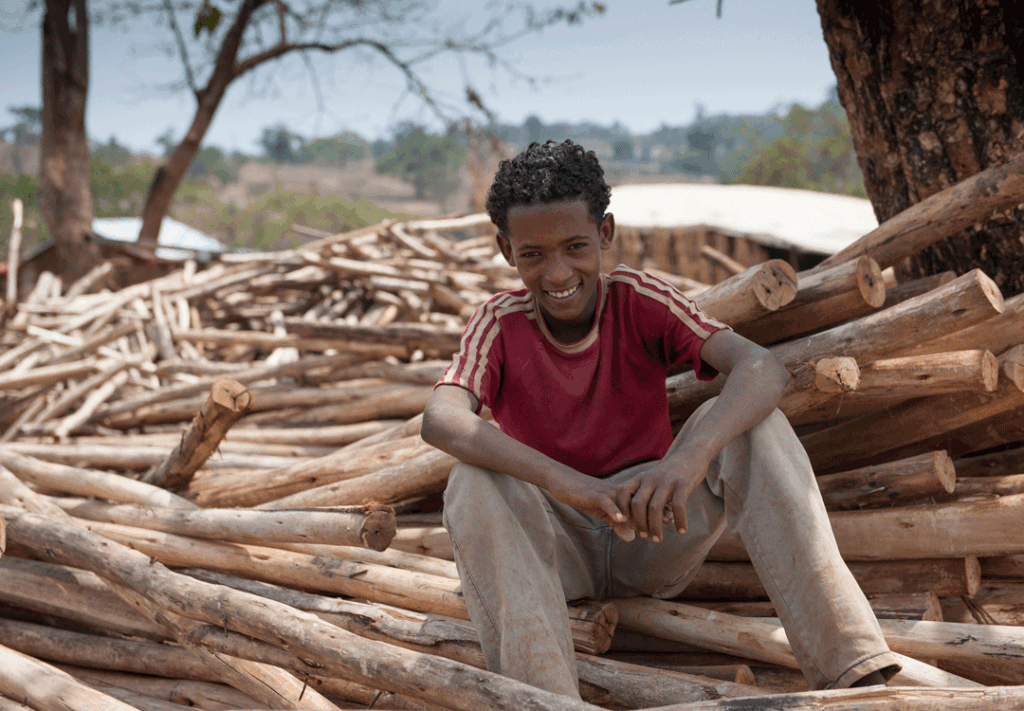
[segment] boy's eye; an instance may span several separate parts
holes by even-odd
[[[585,248],[588,244],[585,242],[577,242],[570,244],[569,249],[572,250],[576,250]]]

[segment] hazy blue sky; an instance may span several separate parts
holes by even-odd
[[[651,131],[664,123],[683,126],[693,120],[698,102],[710,113],[762,112],[791,102],[818,105],[834,82],[814,0],[724,0],[722,19],[715,18],[716,0],[691,0],[670,6],[668,0],[606,0],[607,13],[582,25],[552,28],[508,46],[503,54],[524,74],[551,78],[538,89],[480,65],[469,64],[469,76],[502,121],[519,123],[534,113],[546,122],[587,120],[606,125],[619,121],[635,133]],[[363,61],[348,53],[315,60],[325,106],[320,112],[308,72],[299,61],[291,61],[233,84],[219,110],[205,142],[252,153],[263,127],[278,123],[309,137],[350,129],[370,139],[385,135],[397,118],[430,119],[431,115],[411,97],[403,98],[403,79],[381,61]],[[133,34],[94,28],[87,128],[90,136],[104,141],[112,135],[136,149],[155,150],[155,138],[170,128],[180,137],[191,119],[195,102],[187,91],[171,92],[166,85],[181,78],[180,62],[153,49],[168,37],[165,27],[139,27]],[[0,126],[12,123],[7,106],[40,104],[38,13],[25,15],[23,0],[0,0]],[[428,80],[458,96],[462,87],[459,63],[449,59],[427,68]],[[481,4],[470,0],[442,0],[468,16]],[[573,4],[537,0],[538,7]]]

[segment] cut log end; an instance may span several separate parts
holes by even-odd
[[[1007,378],[1020,390],[1024,391],[1024,345],[1018,345],[1000,355],[997,360],[993,355],[993,362],[995,365],[995,372],[992,377],[994,381],[998,379],[999,371]],[[995,382],[989,390],[990,392],[995,389]]]
[[[857,389],[860,381],[860,371],[855,359],[847,357],[837,357],[833,358],[822,358],[815,365],[815,373],[814,384],[816,389],[823,392],[834,393],[849,392]]]
[[[761,265],[759,270],[753,281],[753,290],[756,297],[763,307],[770,311],[774,311],[791,302],[795,298],[797,291],[797,274],[792,266],[781,260],[771,260]]]
[[[982,577],[982,567],[978,556],[967,556],[965,559],[965,575],[968,597],[974,597],[980,588]]]
[[[877,262],[863,254],[857,261],[856,274],[856,279],[859,290],[866,303],[875,308],[879,308],[884,305],[886,296],[886,285],[884,276]]]
[[[212,387],[210,397],[213,402],[231,412],[245,412],[252,406],[251,394],[245,385],[231,379],[223,379],[216,382]]]
[[[973,272],[982,290],[992,305],[996,312],[1000,314],[1005,311],[1005,303],[1004,298],[997,284],[987,275],[979,269],[973,271]]]
[[[955,467],[952,459],[946,450],[938,450],[933,453],[935,464],[935,471],[940,482],[947,493],[951,493],[955,490],[956,482],[956,476]]]
[[[378,552],[386,550],[390,545],[397,531],[397,526],[394,512],[389,507],[385,509],[380,509],[367,514],[359,533],[360,539],[365,547]]]

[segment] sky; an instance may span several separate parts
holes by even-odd
[[[536,86],[508,72],[471,59],[442,58],[422,67],[424,77],[443,98],[459,99],[466,76],[502,122],[519,123],[534,114],[546,123],[591,121],[605,126],[618,122],[635,134],[649,133],[662,125],[685,125],[692,122],[700,105],[707,114],[761,113],[794,103],[819,105],[835,83],[814,0],[724,0],[721,19],[716,17],[716,0],[604,0],[607,11],[578,25],[551,27],[508,44],[500,53],[518,74],[537,78]],[[225,149],[254,153],[263,128],[280,123],[309,139],[351,129],[369,140],[387,136],[398,120],[435,121],[432,112],[405,91],[404,79],[386,63],[359,52],[314,57],[315,85],[309,69],[298,59],[286,60],[232,83],[204,141]],[[91,138],[106,142],[111,136],[136,150],[157,151],[157,137],[170,130],[175,137],[183,135],[195,110],[195,98],[181,87],[183,75],[179,59],[163,50],[170,35],[166,27],[149,20],[126,31],[93,26],[87,128]],[[0,0],[0,127],[15,123],[6,107],[41,104],[39,13],[25,13],[26,0]],[[428,0],[439,5],[435,21],[473,24],[486,3],[476,0]],[[576,0],[533,0],[537,8],[572,5]]]

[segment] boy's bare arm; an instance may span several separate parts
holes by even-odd
[[[630,521],[644,537],[649,536],[656,541],[661,541],[666,508],[670,508],[675,527],[681,531],[686,529],[685,503],[688,497],[704,477],[710,463],[727,443],[764,419],[776,408],[792,376],[777,358],[764,348],[730,331],[719,331],[708,338],[701,350],[701,359],[727,376],[727,380],[719,397],[703,418],[694,426],[681,446],[660,462],[639,475],[620,485],[617,495],[619,508],[628,513]]]
[[[627,519],[615,503],[616,488],[603,480],[583,474],[516,440],[476,414],[478,404],[475,396],[466,389],[453,385],[439,385],[434,391],[425,409],[421,435],[426,442],[463,462],[506,474],[548,490],[557,500],[604,521],[617,528],[620,536],[630,536],[621,525]]]

